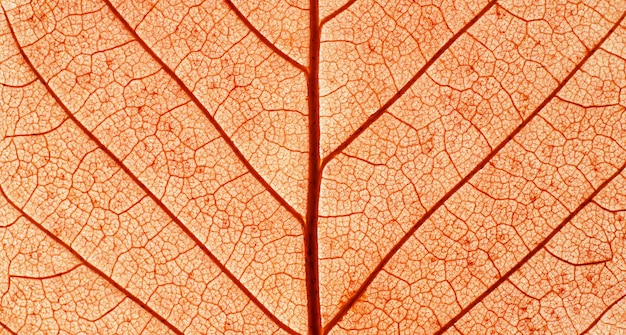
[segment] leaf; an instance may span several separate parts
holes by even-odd
[[[2,0],[0,20],[0,328],[1,334],[306,334],[496,334],[613,334],[626,332],[626,228],[626,2],[601,0],[560,2],[487,1],[312,1]]]

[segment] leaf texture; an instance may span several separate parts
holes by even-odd
[[[599,0],[536,1],[501,0],[424,1],[184,0],[2,0],[0,31],[0,334],[626,334],[626,2]]]

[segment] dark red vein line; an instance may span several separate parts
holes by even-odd
[[[477,173],[529,123],[558,93],[586,62],[599,48],[621,23],[626,15],[626,11],[602,39],[583,57],[581,61],[568,75],[534,111],[506,138],[494,149],[467,175],[460,181],[449,191],[415,223],[411,229],[403,236],[385,256],[350,299],[345,304],[331,321],[325,326],[325,334],[336,325],[363,293],[388,262],[421,226],[425,222],[455,193],[468,182]]]
[[[318,335],[322,334],[321,314],[320,309],[319,279],[318,228],[318,222],[319,198],[321,182],[320,148],[319,91],[319,62],[320,46],[319,5],[318,0],[309,0],[310,13],[309,74],[307,79],[309,118],[309,177],[307,195],[306,221],[304,234],[306,283],[307,297],[307,307],[309,335]]]
[[[281,328],[291,334],[299,334],[281,321],[260,302],[230,270],[223,264],[218,259],[175,215],[149,188],[138,179],[122,161],[118,158],[94,135],[74,116],[62,101],[50,87],[33,65],[19,44],[17,38],[9,21],[6,12],[5,15],[12,35],[24,60],[35,74],[46,89],[73,122],[104,152],[130,177],[168,216],[184,232],[237,287],[262,311]]]
[[[275,53],[292,65],[307,75],[308,69],[281,50],[270,41],[248,20],[230,0],[225,0],[230,9],[235,13],[239,20],[243,22],[248,29],[256,35],[259,40],[268,47]]]
[[[434,334],[437,335],[444,333],[478,304],[484,300],[488,295],[494,291],[503,283],[508,280],[510,276],[516,272],[541,250],[545,247],[550,240],[558,233],[584,208],[590,203],[592,202],[593,198],[613,180],[623,172],[626,167],[626,161],[618,170],[607,179],[592,193],[572,212],[540,243],[514,266],[501,277],[484,292],[476,298],[461,311]]]
[[[418,71],[404,86],[381,107],[373,114],[369,116],[367,120],[353,133],[342,143],[334,150],[323,159],[322,168],[324,167],[333,159],[347,147],[378,119],[398,100],[407,92],[410,88],[452,45],[456,41],[493,7],[497,2],[497,0],[493,0],[485,7],[471,20],[438,50]]]
[[[593,265],[604,264],[612,260],[613,259],[613,255],[608,259],[595,261],[579,263],[572,262],[565,259],[555,254],[546,246],[545,251],[550,255],[559,261],[572,266],[588,266]]]
[[[73,271],[80,266],[82,264],[78,264],[65,271],[46,276],[36,277],[32,276],[12,275],[8,276],[11,278],[16,278],[34,280],[41,280],[50,279],[58,277],[60,277]]]
[[[133,37],[142,47],[163,69],[179,86],[189,97],[192,101],[203,113],[215,128],[240,161],[241,161],[250,173],[272,196],[277,201],[302,225],[304,224],[304,219],[286,200],[282,198],[256,170],[239,150],[232,140],[211,114],[193,93],[167,64],[160,58],[156,54],[132,28],[124,18],[111,3],[109,0],[103,0],[111,11]]]
[[[4,323],[1,320],[0,322],[0,326],[6,330],[11,334],[13,335],[17,335],[17,333],[11,329]]]
[[[102,278],[137,304],[154,317],[160,321],[176,334],[182,335],[184,333],[147,305],[121,285],[116,282],[110,277],[85,259],[74,249],[39,223],[26,213],[9,198],[0,185],[0,193],[7,201],[10,205],[20,212],[20,214],[28,220],[35,226],[73,255],[75,257],[86,267]]]
[[[357,1],[358,0],[350,0],[342,6],[321,20],[320,25],[320,29],[327,23],[343,12],[345,11]]]
[[[88,321],[91,322],[96,322],[103,319],[105,317],[111,313],[116,309],[123,303],[124,303],[125,299],[121,299],[117,304],[110,308],[105,312],[98,316],[97,318],[93,319],[83,317],[83,319]],[[149,322],[149,321],[145,324],[147,325]]]
[[[616,305],[625,298],[626,298],[625,294],[608,306],[607,307],[584,331],[579,334],[582,335],[586,334],[592,330],[601,320],[603,316],[607,313]]]
[[[12,88],[21,88],[26,87],[31,84],[38,79],[35,78],[29,82],[22,84],[16,85],[12,85],[0,82],[0,86]]]
[[[45,135],[54,132],[63,126],[63,125],[67,119],[63,119],[59,124],[48,130],[41,132],[34,133],[30,134],[21,134],[5,135],[4,138],[11,138],[28,137],[32,137]]]

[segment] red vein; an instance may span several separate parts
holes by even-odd
[[[353,4],[358,0],[350,0],[342,6],[321,20],[320,24],[320,28],[340,14],[345,11]]]
[[[74,249],[39,223],[26,213],[9,198],[0,185],[0,193],[7,201],[14,208],[24,217],[48,236],[68,251],[84,265],[96,274],[106,280],[110,284],[140,306],[141,307],[164,324],[171,330],[177,334],[183,335],[184,333],[168,321],[154,310],[144,303],[137,297],[116,282],[110,277],[84,258]]]
[[[618,299],[611,304],[607,306],[607,307],[584,331],[579,334],[582,335],[586,334],[591,331],[596,324],[601,320],[603,316],[607,313],[616,305],[625,298],[626,298],[626,295],[624,295]]]
[[[586,266],[602,264],[606,263],[612,260],[613,256],[612,255],[609,259],[594,261],[587,262],[577,263],[569,261],[555,254],[546,247],[545,250],[547,253],[556,259],[562,262],[572,266]]]
[[[21,134],[5,135],[4,138],[11,138],[28,137],[32,137],[45,135],[53,132],[57,130],[61,127],[62,127],[65,122],[68,119],[64,119],[57,125],[53,127],[48,130],[42,132],[38,132],[29,134]]]
[[[310,0],[310,20],[309,73],[307,80],[309,116],[309,176],[307,196],[307,209],[304,239],[305,247],[305,264],[307,299],[307,307],[309,335],[318,335],[322,334],[319,287],[318,254],[318,211],[321,180],[321,170],[319,150],[320,146],[319,97],[319,65],[320,43],[319,10],[318,0]]]
[[[271,194],[273,198],[281,204],[287,211],[291,213],[296,220],[301,224],[305,223],[303,217],[283,198],[269,184],[256,170],[245,157],[211,114],[193,93],[167,64],[160,58],[156,54],[136,32],[132,28],[128,22],[124,18],[111,3],[109,0],[103,0],[111,11],[133,37],[142,47],[163,69],[179,86],[189,97],[192,101],[202,112],[207,118],[234,153],[254,178]]]
[[[341,319],[364,292],[374,279],[382,270],[387,263],[421,226],[426,221],[454,194],[462,187],[477,173],[533,119],[558,93],[574,75],[599,48],[621,23],[626,15],[626,11],[601,40],[583,57],[581,61],[534,111],[508,136],[494,149],[468,174],[449,191],[418,220],[413,226],[394,246],[379,263],[373,271],[349,300],[345,304],[330,322],[325,326],[325,333],[328,333]]]
[[[493,0],[485,7],[471,20],[438,50],[418,71],[404,86],[381,107],[373,114],[369,116],[367,120],[353,133],[342,143],[334,150],[323,159],[322,167],[324,167],[356,139],[370,126],[377,120],[399,99],[405,94],[416,81],[420,79],[423,74],[442,56],[444,52],[448,50],[455,41],[459,38],[492,8],[497,2],[497,0]]]
[[[4,323],[1,320],[0,322],[0,326],[6,330],[11,334],[13,335],[17,335],[17,333],[11,329]]]
[[[246,26],[249,30],[253,32],[261,41],[275,53],[292,65],[306,74],[309,70],[304,66],[299,63],[277,47],[270,41],[249,21],[230,0],[225,0],[225,1],[229,7],[236,15]]]
[[[476,298],[461,311],[434,334],[438,335],[444,333],[492,292],[496,290],[501,284],[508,280],[509,277],[517,271],[531,259],[535,255],[546,246],[549,241],[558,233],[584,208],[589,204],[598,193],[608,185],[611,181],[622,173],[626,167],[626,161],[616,172],[607,179],[593,192],[572,212],[540,243],[514,266],[501,277],[484,292]]]
[[[15,275],[11,275],[8,277],[12,278],[16,278],[34,280],[42,280],[60,277],[73,271],[80,266],[81,266],[81,264],[77,264],[69,269],[68,270],[57,273],[51,275],[38,277],[31,276]]]
[[[20,53],[25,61],[48,92],[65,112],[72,121],[104,152],[130,177],[168,216],[175,224],[181,228],[184,232],[237,287],[265,314],[281,328],[291,334],[297,334],[297,332],[282,322],[258,300],[232,272],[223,264],[219,260],[182,222],[175,215],[148,187],[139,180],[121,160],[117,157],[94,135],[73,115],[67,107],[51,88],[36,69],[19,44],[19,43],[6,13],[4,13],[6,19],[11,33]]]
[[[92,322],[96,322],[103,319],[105,317],[116,309],[123,303],[124,303],[125,299],[121,299],[118,303],[105,312],[98,316],[97,318],[93,319],[83,317],[83,319]],[[149,322],[146,323],[146,324],[147,325]]]

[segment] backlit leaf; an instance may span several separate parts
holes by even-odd
[[[626,21],[626,1],[575,1],[463,1],[145,0],[2,0],[0,27],[0,333],[11,334],[626,334]]]

